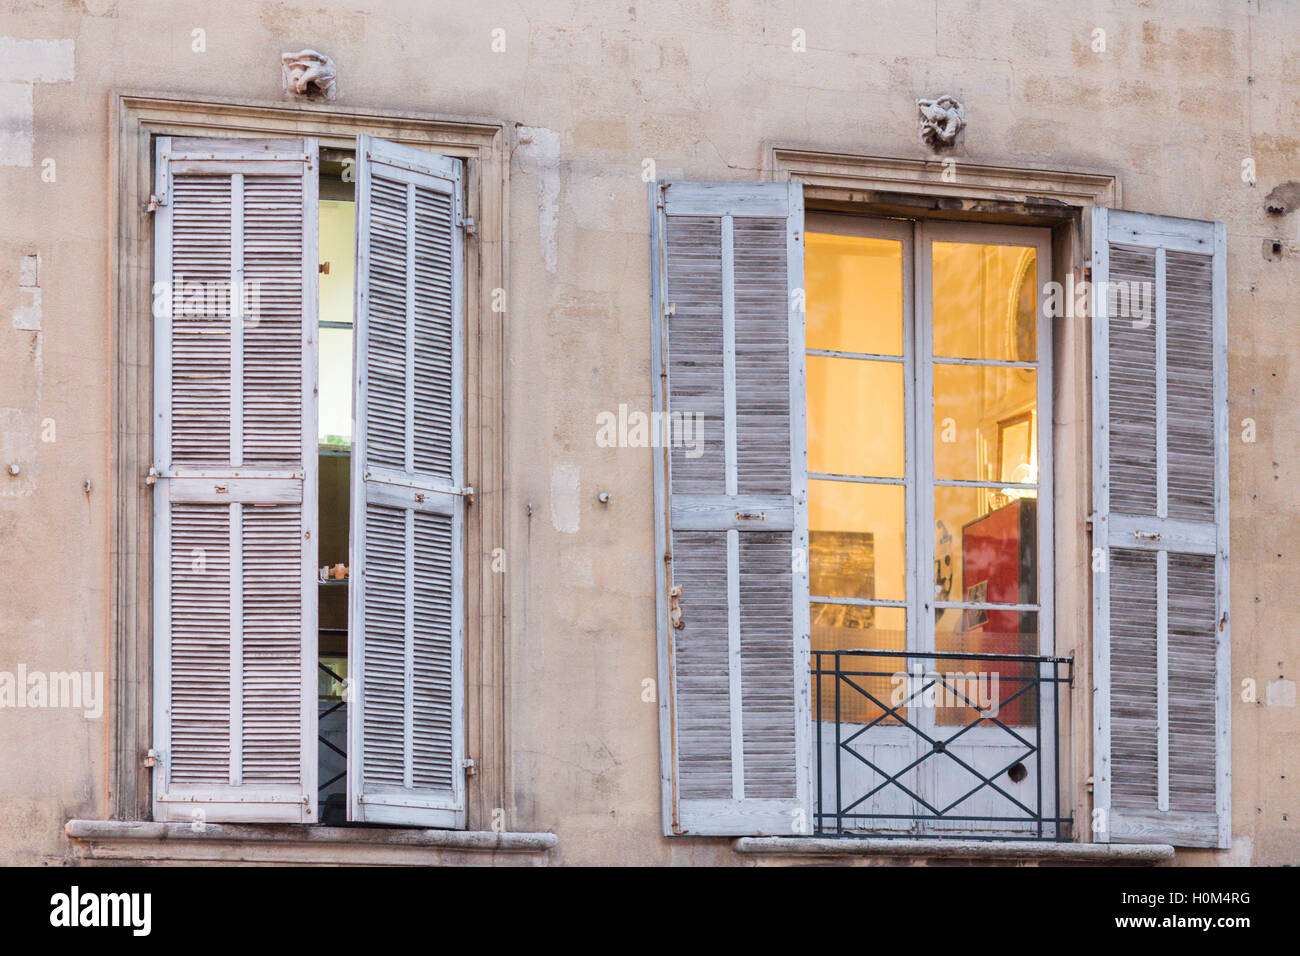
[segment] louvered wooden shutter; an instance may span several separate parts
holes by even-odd
[[[1105,553],[1094,564],[1095,755],[1094,800],[1102,814],[1095,827],[1101,840],[1227,847],[1229,843],[1229,635],[1225,232],[1222,224],[1098,209],[1093,220],[1094,480],[1094,545]]]
[[[807,562],[795,560],[807,547],[802,284],[803,280],[802,193],[799,184],[671,184],[652,184],[654,407],[660,417],[654,455],[665,833],[780,834],[808,832],[810,780]]]
[[[316,822],[316,408],[315,385],[317,150],[316,140],[222,140],[162,137],[157,142],[155,262],[155,457],[154,528],[155,728],[154,813],[157,820]]]
[[[467,489],[463,488],[462,388],[463,206],[460,161],[362,136],[358,144],[357,388],[355,397],[349,646],[349,814],[354,821],[459,828],[465,819],[463,700],[463,520]]]

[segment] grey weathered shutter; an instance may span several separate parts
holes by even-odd
[[[462,390],[462,271],[464,222],[460,161],[362,136],[358,144],[357,289],[357,379],[354,413],[349,651],[349,813],[352,820],[422,826],[463,827],[465,820],[463,701],[463,519],[467,490],[463,485]]]
[[[155,726],[154,816],[161,820],[316,822],[316,527],[316,236],[317,144],[315,140],[223,140],[162,137],[157,142],[155,262],[155,454],[154,530]]]
[[[1095,760],[1094,789],[1098,836],[1105,841],[1166,842],[1182,846],[1229,846],[1229,614],[1225,230],[1221,224],[1100,209],[1093,218],[1094,546],[1102,552],[1094,563]]]
[[[808,832],[810,782],[807,563],[795,559],[807,549],[806,473],[803,433],[803,213],[800,185],[675,183],[651,185],[652,272],[654,348],[655,469],[661,724],[665,833],[768,834]]]

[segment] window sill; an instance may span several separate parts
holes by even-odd
[[[212,824],[197,828],[185,823],[71,820],[64,826],[78,863],[228,863],[384,865],[545,865],[558,840],[553,833],[521,833],[390,828]]]
[[[1174,847],[1165,844],[1063,843],[1027,841],[879,838],[742,837],[733,841],[734,852],[755,858],[754,862],[763,864],[838,863],[873,865],[902,863],[910,865],[977,863],[1012,865],[1162,864],[1174,860]]]

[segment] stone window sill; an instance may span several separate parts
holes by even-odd
[[[1158,865],[1174,860],[1174,847],[1164,844],[1117,844],[935,839],[766,837],[742,837],[734,840],[733,847],[737,853],[754,858],[753,862],[778,865],[806,863],[927,864],[977,863],[1023,865],[1135,864]]]
[[[558,840],[554,833],[521,833],[393,828],[210,824],[198,828],[186,823],[82,820],[75,819],[64,825],[76,862],[149,863],[173,862],[212,863],[443,865],[545,865]]]

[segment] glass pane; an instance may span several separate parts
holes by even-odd
[[[328,263],[328,272],[322,272],[319,277],[319,316],[321,322],[341,322],[351,324],[353,320],[355,273],[355,203],[341,200],[322,200],[319,204],[319,232],[320,260],[322,264]]]
[[[858,650],[903,650],[906,646],[906,610],[899,608],[865,607],[814,602],[811,606],[811,626],[813,719],[830,722],[836,720],[836,685],[839,684],[839,718],[841,722],[862,723],[873,721],[886,713],[886,708],[897,707],[900,715],[905,717],[906,682],[902,679],[907,669],[904,657],[846,654],[837,658],[835,654],[815,652]],[[898,718],[890,714],[881,723],[899,723]]]
[[[964,658],[958,655],[934,661],[936,723],[943,726],[966,725],[981,717],[974,707],[1008,725],[1031,726],[1037,723],[1038,703],[1037,678],[1052,676],[1051,666],[1034,662],[996,661]],[[1038,613],[1032,612],[987,610],[982,612],[949,610],[953,622],[961,621],[967,627],[963,630],[940,630],[936,635],[936,649],[939,653],[960,652],[986,654],[1038,655]]]
[[[906,600],[905,576],[906,562],[905,488],[898,486],[813,480],[809,482],[810,571],[810,593],[814,596],[893,600]]]
[[[355,202],[323,199],[319,204],[319,257],[325,269],[319,276],[319,318],[322,325],[319,338],[319,404],[318,435],[321,445],[347,446],[351,441],[353,385],[352,379],[353,337],[351,326],[353,321],[355,281]]]
[[[997,489],[939,487],[935,489],[935,598],[940,601],[964,601],[978,603],[1036,603],[1037,553],[1036,543],[1037,501],[1033,492],[1018,492],[1025,497],[1012,497]],[[938,631],[976,631],[989,612],[936,609]]]
[[[936,242],[932,244],[933,353],[938,356],[1023,361],[1035,361],[1038,306],[1036,248],[1029,247],[966,243]]]
[[[1036,429],[1037,415],[1037,373],[1035,369],[934,364],[934,447],[935,477],[942,479],[1037,483]]]
[[[814,233],[809,232],[805,238],[806,348],[902,356],[903,342],[903,249],[901,241]]]
[[[351,441],[353,392],[352,387],[353,334],[352,328],[320,328],[319,357],[320,371],[319,386],[318,431],[320,444],[347,447]]]
[[[808,467],[810,472],[876,477],[902,478],[904,466],[904,388],[902,363],[810,356],[807,360],[807,425]]]

